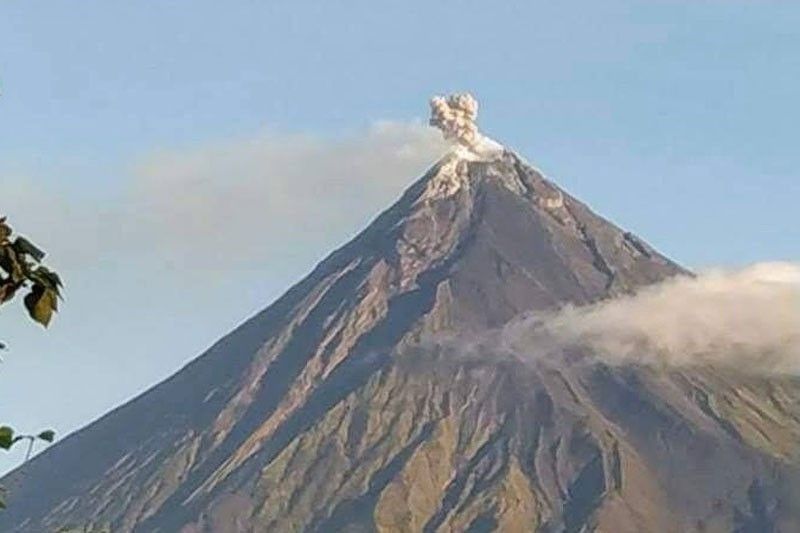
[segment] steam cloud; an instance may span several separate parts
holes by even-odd
[[[654,365],[684,366],[705,365],[727,366],[754,373],[800,373],[800,265],[789,263],[762,263],[737,272],[711,271],[695,278],[681,277],[644,289],[637,294],[585,307],[569,307],[543,319],[525,319],[506,327],[501,336],[504,346],[516,354],[541,348],[553,350],[572,345],[587,347],[597,356],[611,363],[638,363]]]

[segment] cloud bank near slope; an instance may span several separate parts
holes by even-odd
[[[330,238],[344,243],[349,232],[359,228],[384,205],[394,200],[411,181],[442,155],[446,147],[434,130],[418,123],[380,122],[358,135],[335,139],[321,139],[304,136],[277,136],[271,135],[199,149],[155,155],[138,165],[131,200],[151,227],[158,227],[160,244],[180,243],[183,252],[201,257],[209,242],[217,242],[243,256],[256,257],[263,255],[263,248],[289,243],[293,246],[325,246]]]
[[[500,335],[502,349],[529,358],[533,351],[556,352],[566,346],[586,346],[598,357],[613,364],[635,363],[674,366],[712,365],[730,367],[757,373],[800,373],[800,263],[760,263],[738,271],[712,270],[695,277],[680,277],[644,289],[636,294],[584,307],[567,307],[550,316],[524,319],[507,326]]]
[[[3,208],[13,225],[48,250],[53,258],[68,268],[89,265],[99,258],[168,261],[177,268],[215,270],[275,260],[284,251],[290,260],[302,249],[324,250],[346,241],[350,233],[358,230],[405,189],[447,150],[437,131],[418,122],[381,122],[352,134],[326,138],[297,134],[262,133],[244,138],[217,141],[198,146],[152,152],[120,168],[118,175],[106,177],[99,186],[62,180],[56,188],[37,178],[0,171],[0,184],[5,192]]]
[[[133,201],[146,216],[150,226],[159,228],[159,241],[168,246],[176,243],[199,256],[210,242],[219,242],[243,255],[262,255],[259,249],[288,242],[293,246],[320,245],[319,240],[333,238],[343,242],[348,235],[341,233],[367,222],[364,218],[376,214],[379,207],[394,200],[410,182],[443,154],[444,144],[433,129],[420,124],[382,122],[355,136],[333,139],[320,139],[298,135],[288,136],[264,135],[251,139],[200,149],[153,156],[137,167]]]

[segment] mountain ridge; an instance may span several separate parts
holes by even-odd
[[[170,378],[69,437],[2,480],[11,490],[8,513],[0,515],[0,528],[11,531],[42,531],[70,524],[109,525],[114,531],[215,532],[276,531],[592,531],[748,530],[751,525],[778,528],[800,524],[800,512],[790,504],[800,485],[799,451],[790,444],[800,433],[800,386],[794,378],[758,378],[703,369],[689,372],[568,363],[584,354],[569,354],[561,361],[517,361],[494,357],[449,357],[446,349],[419,342],[438,334],[463,335],[492,331],[524,313],[549,312],[565,304],[584,305],[624,294],[688,271],[658,253],[642,240],[598,216],[509,151],[493,149],[478,156],[456,150],[442,159],[351,241],[330,254],[303,280]]]

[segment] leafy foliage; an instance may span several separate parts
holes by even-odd
[[[45,441],[49,443],[52,443],[55,437],[55,432],[52,430],[45,430],[37,435],[37,439]]]
[[[56,273],[42,264],[45,254],[41,249],[24,237],[16,235],[6,221],[6,217],[0,217],[0,305],[9,302],[20,292],[25,292],[23,302],[31,318],[46,328],[51,321],[54,313],[58,310],[58,303],[61,298],[62,281]],[[29,444],[26,460],[30,456],[35,441],[53,442],[56,433],[51,430],[45,430],[36,435],[17,435],[10,426],[0,426],[0,449],[7,450],[21,440],[28,440]],[[0,509],[6,508],[3,497],[4,489],[0,486]],[[6,349],[6,345],[0,341],[0,350]]]
[[[14,433],[13,429],[8,426],[0,426],[0,448],[7,450],[11,448],[14,443]]]
[[[4,425],[0,427],[0,449],[9,450],[15,444],[23,440],[29,441],[28,451],[26,455],[26,461],[30,457],[35,441],[40,440],[49,443],[53,442],[56,433],[52,430],[46,430],[41,432],[37,435],[17,435],[11,427]],[[4,497],[5,489],[0,486],[0,510],[6,508]]]
[[[28,291],[23,300],[26,308],[31,318],[45,327],[49,325],[53,315],[58,309],[58,302],[61,297],[62,282],[59,275],[42,264],[45,253],[25,237],[13,235],[13,230],[6,222],[6,217],[0,217],[0,304],[8,302],[21,290]]]
[[[17,435],[11,427],[3,425],[5,426],[0,426],[0,449],[8,450],[15,444],[22,440],[27,440],[32,441],[39,440],[51,443],[55,437],[55,432],[52,430],[46,430],[41,432],[37,435]]]

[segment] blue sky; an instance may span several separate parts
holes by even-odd
[[[797,126],[800,122],[800,3],[762,1],[403,2],[91,1],[32,0],[0,3],[0,209],[18,229],[50,252],[50,261],[67,279],[67,302],[47,333],[28,323],[16,303],[3,308],[0,331],[12,348],[0,366],[2,420],[29,431],[52,426],[63,436],[170,374],[247,316],[265,306],[384,207],[436,157],[422,123],[431,94],[467,89],[479,96],[481,129],[514,149],[605,216],[640,235],[677,260],[691,267],[800,259]],[[0,470],[15,465],[20,453],[0,457]]]

